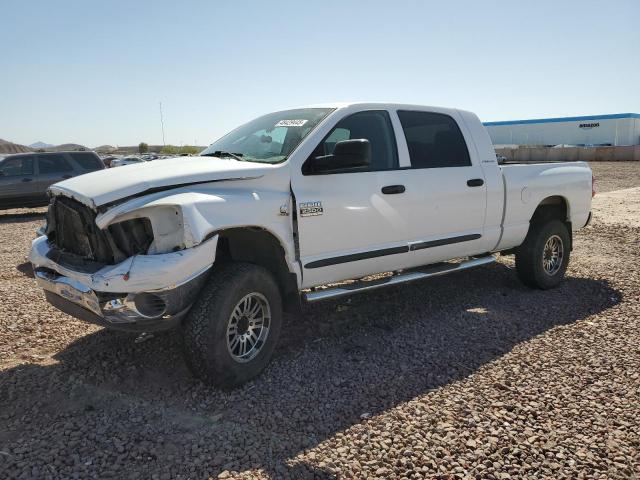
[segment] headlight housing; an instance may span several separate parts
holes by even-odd
[[[139,254],[160,254],[185,249],[184,227],[182,210],[176,206],[170,205],[168,206],[157,206],[141,208],[116,217],[108,226],[108,230],[116,247],[127,257]]]

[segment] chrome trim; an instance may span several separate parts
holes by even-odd
[[[102,314],[97,296],[90,288],[73,279],[50,272],[36,269],[34,273],[37,284],[42,288],[58,295],[70,301],[86,308],[96,314],[102,316]]]
[[[492,255],[482,257],[474,258],[455,264],[448,264],[436,266],[426,266],[424,271],[414,271],[398,274],[379,281],[361,282],[354,284],[322,290],[307,292],[303,293],[303,298],[308,302],[313,302],[342,297],[356,293],[367,291],[389,286],[402,284],[414,281],[433,277],[492,263],[496,262],[496,257]]]

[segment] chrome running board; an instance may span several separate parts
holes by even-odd
[[[458,263],[454,263],[444,262],[406,271],[381,279],[368,281],[362,280],[349,284],[323,289],[317,289],[303,293],[303,299],[307,302],[313,302],[336,298],[350,295],[357,293],[400,284],[447,274],[480,266],[492,263],[496,261],[496,257],[492,255],[478,257],[472,257]]]

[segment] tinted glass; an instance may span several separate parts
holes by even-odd
[[[470,166],[471,163],[468,150],[462,134],[455,120],[447,115],[429,112],[407,111],[397,111],[402,125],[409,151],[412,168],[433,168]]]
[[[72,167],[63,155],[57,154],[50,155],[38,155],[39,169],[39,174],[45,174],[67,172],[72,171]]]
[[[397,151],[393,129],[388,113],[384,111],[366,111],[353,114],[341,120],[312,153],[311,157],[325,156],[333,153],[336,143],[344,140],[361,139],[366,139],[370,142],[372,158],[369,168],[357,170],[374,171],[389,170],[398,168],[398,160]]]
[[[4,162],[0,163],[0,170],[3,174],[5,176],[33,175],[33,157],[29,156],[24,156],[22,157],[11,157],[7,158]]]
[[[94,153],[88,152],[73,152],[68,154],[85,170],[94,170],[102,168],[102,163],[100,159]]]
[[[298,109],[272,113],[258,118],[234,130],[219,140],[210,145],[201,155],[211,155],[218,151],[234,153],[242,156],[243,160],[256,162],[277,163],[285,160],[306,135],[318,125],[333,109],[323,108],[312,108],[308,109]]]

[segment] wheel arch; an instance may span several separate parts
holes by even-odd
[[[235,261],[251,263],[262,266],[272,273],[281,291],[283,300],[283,308],[287,311],[297,311],[300,307],[300,300],[297,275],[289,269],[286,257],[286,250],[284,246],[274,234],[263,228],[255,226],[245,226],[225,229],[217,231],[218,241],[215,263],[219,263]]]
[[[529,231],[539,225],[554,219],[562,221],[567,227],[569,234],[571,244],[570,247],[572,250],[573,244],[570,204],[568,199],[566,197],[559,195],[547,196],[539,202],[530,219]]]

